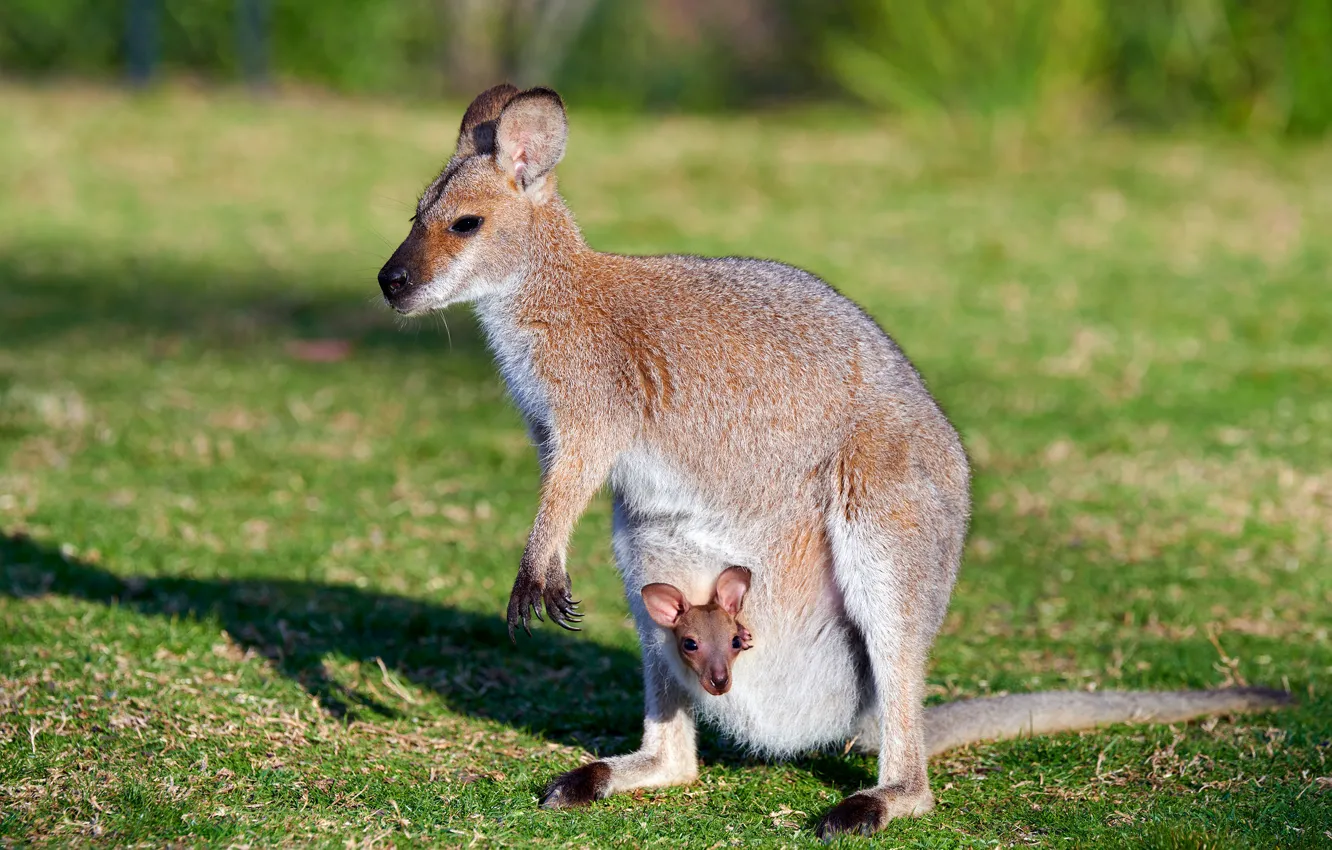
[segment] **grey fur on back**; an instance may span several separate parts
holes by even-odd
[[[1027,693],[958,701],[926,708],[926,747],[931,756],[972,743],[1087,729],[1121,723],[1174,723],[1212,714],[1262,711],[1288,704],[1292,700],[1288,693],[1264,688],[1234,688],[1217,690],[1160,692],[1078,692],[1074,691]]]

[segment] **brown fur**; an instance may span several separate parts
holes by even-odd
[[[500,86],[481,95],[465,116],[456,155],[423,195],[412,231],[384,269],[403,271],[407,284],[385,295],[403,313],[433,309],[452,300],[476,299],[497,324],[492,336],[516,397],[527,415],[544,464],[540,504],[507,612],[511,630],[540,610],[570,629],[578,621],[563,560],[573,522],[625,453],[635,447],[669,460],[677,475],[703,486],[698,498],[736,521],[774,530],[752,538],[756,588],[765,605],[812,613],[832,598],[836,614],[857,624],[871,658],[885,659],[882,772],[889,797],[894,774],[917,784],[925,774],[919,716],[925,656],[952,587],[968,512],[968,470],[960,442],[901,353],[869,319],[814,278],[786,267],[671,257],[641,258],[598,253],[587,247],[555,190],[553,169],[564,151],[563,109],[557,95],[541,89],[520,94]],[[825,515],[843,516],[849,535],[891,541],[930,522],[930,534],[913,543],[902,540],[897,573],[866,573],[874,588],[834,566]],[[671,753],[677,745],[645,732],[645,754],[618,785],[684,781],[696,774],[692,754],[676,753],[670,770],[645,755],[650,745]],[[649,681],[649,719],[680,740],[691,740],[680,697],[666,681]],[[465,238],[446,230],[460,216],[483,216],[484,228]],[[913,616],[922,620],[899,632],[884,632],[874,621],[910,623]],[[526,282],[513,288],[500,285],[516,275]],[[469,262],[485,274],[462,276]]]
[[[923,711],[925,665],[958,572],[970,510],[970,470],[958,436],[897,344],[860,310],[812,275],[778,263],[732,258],[630,257],[598,252],[587,245],[557,191],[555,175],[568,135],[563,103],[553,91],[499,86],[480,94],[464,116],[454,156],[422,195],[410,232],[380,273],[380,286],[392,307],[408,315],[474,301],[506,381],[531,430],[543,468],[540,502],[506,612],[511,635],[542,613],[569,629],[579,620],[565,561],[570,531],[596,490],[610,479],[614,504],[616,553],[644,650],[645,716],[642,749],[588,765],[551,783],[542,805],[562,807],[628,789],[690,782],[697,776],[696,713],[758,749],[787,754],[849,728],[880,753],[878,783],[830,811],[820,832],[872,831],[892,817],[923,813],[933,805],[926,772],[927,741],[1070,728],[1162,704],[1154,694],[1101,703],[1062,698],[977,704],[938,716],[947,728],[928,727]],[[711,660],[685,677],[642,592],[673,578],[682,597],[728,564],[743,564],[753,571],[744,616],[764,640],[740,671],[727,668],[726,681],[746,672],[746,684],[723,691]],[[724,635],[717,612],[700,610],[690,619],[678,604],[676,619],[716,644]],[[1186,716],[1238,703],[1215,696],[1182,697],[1169,705]],[[697,684],[725,693],[723,700],[698,696]]]
[[[774,571],[779,577],[776,589],[793,611],[812,607],[819,596],[830,592],[833,584],[832,561],[827,535],[822,523],[812,520],[795,525],[774,553],[781,568]]]

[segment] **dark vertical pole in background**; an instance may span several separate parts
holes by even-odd
[[[126,48],[129,78],[132,84],[145,86],[150,80],[157,62],[159,46],[159,0],[128,0],[126,22]]]
[[[269,0],[236,0],[237,43],[241,72],[247,83],[254,88],[266,87],[268,80],[268,65],[270,9]]]

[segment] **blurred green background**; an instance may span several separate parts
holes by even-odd
[[[243,0],[7,0],[0,22],[0,69],[9,74],[98,76],[145,68],[151,56],[158,72],[224,80],[248,76],[359,93],[465,96],[503,77],[523,85],[552,84],[582,104],[622,110],[662,109],[709,110],[793,102],[845,102],[879,110],[1023,115],[1058,120],[1091,116],[1154,125],[1188,122],[1262,133],[1321,134],[1332,124],[1332,4],[1325,0],[937,0],[929,3],[895,0],[726,0]]]

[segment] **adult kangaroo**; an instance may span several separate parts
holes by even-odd
[[[878,784],[846,798],[822,817],[819,834],[876,831],[892,818],[931,810],[927,755],[971,741],[1135,719],[1177,720],[1208,712],[1266,707],[1280,698],[1271,692],[1229,691],[1166,694],[1035,694],[958,703],[922,712],[926,662],[957,576],[970,510],[968,461],[958,436],[899,347],[869,316],[812,274],[773,261],[685,256],[630,257],[590,249],[557,191],[553,170],[564,154],[568,121],[556,92],[500,85],[479,95],[465,112],[455,153],[419,201],[409,234],[378,275],[384,298],[407,315],[473,301],[498,365],[537,445],[542,471],[540,504],[507,609],[510,634],[542,612],[567,629],[579,618],[564,560],[571,528],[595,492],[608,480],[613,496],[613,546],[642,645],[646,699],[644,739],[638,752],[597,761],[552,780],[541,798],[544,807],[569,807],[633,788],[688,783],[697,777],[695,719],[707,720],[750,749],[780,757],[851,738],[879,754]],[[645,585],[670,584],[694,605],[707,604],[720,575],[732,565],[749,570],[743,616],[756,644],[735,661],[724,695],[710,694],[682,659],[672,631],[649,616],[642,593]]]

